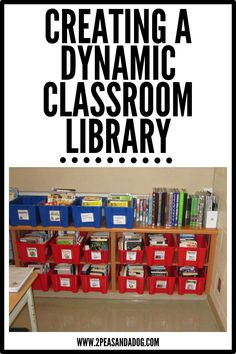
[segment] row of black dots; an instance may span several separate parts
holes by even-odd
[[[132,165],[133,164],[137,163],[137,158],[133,157],[132,157],[130,161],[131,161]],[[142,160],[144,164],[147,164],[149,161],[150,160],[146,157],[145,156]],[[95,160],[96,163],[101,163],[102,161],[103,160],[99,157],[98,156]],[[125,163],[125,158],[121,157],[120,156],[119,161],[121,164]],[[168,164],[172,163],[172,158],[169,157],[165,159]],[[91,160],[87,157],[86,157],[83,159],[84,163],[89,163],[90,161]],[[106,159],[108,163],[113,163],[113,159],[114,158],[110,157]],[[154,162],[158,164],[159,163],[161,162],[161,159],[157,157],[154,160]],[[61,157],[60,160],[61,163],[65,163],[66,162],[66,158],[65,157]],[[78,158],[77,157],[73,157],[72,160],[73,163],[77,163],[78,162]]]

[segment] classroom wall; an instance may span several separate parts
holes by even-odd
[[[74,188],[80,192],[100,193],[115,192],[126,192],[142,194],[151,193],[153,187],[169,187],[184,188],[190,193],[200,190],[205,187],[212,187],[214,175],[214,168],[62,168],[10,168],[9,175],[9,183],[10,187],[16,187],[21,191],[50,191],[53,187]]]
[[[213,185],[214,190],[219,199],[219,208],[218,223],[219,233],[217,237],[216,250],[213,275],[213,279],[210,291],[210,295],[216,308],[222,323],[226,331],[227,325],[227,261],[226,263],[227,257],[227,191],[227,168],[215,168],[214,178]],[[221,280],[221,288],[220,293],[217,289],[218,280],[219,276]]]

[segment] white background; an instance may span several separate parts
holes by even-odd
[[[187,80],[193,83],[193,117],[174,117],[170,114],[171,121],[167,138],[167,149],[166,154],[161,154],[159,146],[159,134],[155,133],[156,154],[136,154],[138,161],[135,166],[157,166],[153,160],[157,155],[161,160],[160,166],[167,166],[166,158],[170,157],[174,160],[170,166],[199,166],[204,167],[226,166],[230,163],[231,135],[231,14],[230,5],[198,5],[184,6],[188,11],[188,17],[191,34],[192,44],[186,44],[185,39],[179,44],[174,44],[180,6],[160,6],[166,12],[166,43],[158,46],[171,45],[175,47],[176,57],[170,59],[170,65],[176,68],[175,78],[168,83],[172,86],[172,81],[180,81],[182,87]],[[43,109],[43,88],[46,82],[53,81],[58,84],[61,80],[61,40],[55,44],[47,43],[45,36],[45,15],[50,6],[24,5],[5,5],[5,108],[6,144],[5,148],[7,163],[11,166],[46,166],[50,167],[61,166],[60,157],[65,156],[67,160],[63,166],[75,166],[70,159],[74,156],[79,158],[79,166],[89,166],[83,163],[83,158],[88,155],[91,160],[89,167],[96,166],[120,166],[119,157],[126,157],[126,162],[121,166],[129,166],[130,158],[134,156],[133,152],[130,148],[127,154],[115,154],[113,165],[107,164],[107,158],[112,154],[105,154],[105,148],[101,153],[93,154],[66,154],[66,117],[55,116],[51,117],[45,116]],[[76,83],[80,80],[79,56],[77,65],[78,69],[74,78],[66,82],[68,88],[67,95],[68,108],[71,108],[74,101]],[[73,117],[73,146],[78,147],[79,137],[79,117]],[[89,38],[93,32],[93,28],[95,9],[90,6],[92,16],[88,15],[84,18],[89,21],[89,28],[85,33]],[[108,6],[103,6],[108,30],[108,37],[111,43],[110,28],[112,28],[111,16],[107,15]],[[94,82],[93,69],[93,54],[89,67],[90,79],[85,84],[89,91],[90,85]],[[118,118],[121,125],[120,142],[122,144],[125,119],[121,114]],[[146,156],[151,159],[148,165],[143,164],[141,159]],[[52,26],[59,31],[61,27],[61,20]],[[110,99],[104,93],[104,104],[111,104]],[[98,165],[95,161],[96,156],[102,157],[102,162]],[[69,6],[78,14],[78,6]],[[150,11],[150,18],[155,6],[149,5]],[[137,141],[139,141],[139,125],[137,124]],[[78,28],[75,24],[75,35],[77,40]],[[125,49],[128,53],[129,45],[125,43]],[[150,119],[161,118],[154,114]],[[158,81],[152,81],[153,87],[157,85]],[[60,9],[64,6],[56,6],[61,16]],[[94,104],[94,100],[90,98],[89,103]],[[56,96],[52,103],[59,101]],[[133,119],[139,122],[139,116]],[[118,79],[121,85],[124,80]],[[118,92],[118,99],[121,100],[121,96]],[[156,44],[150,40],[150,45]],[[100,118],[104,121],[106,116]],[[141,82],[136,82],[138,87]],[[139,6],[140,10],[145,7]]]
[[[172,117],[167,143],[167,154],[158,155],[161,159],[160,166],[167,166],[165,159],[170,156],[173,160],[172,167],[228,167],[228,176],[231,175],[231,15],[231,5],[184,5],[188,10],[188,16],[191,33],[192,44],[174,44],[179,9],[181,5],[161,5],[166,13],[167,39],[166,43],[176,47],[176,57],[173,61],[176,72],[175,81],[193,81],[193,117]],[[45,12],[51,6],[5,5],[5,151],[6,191],[8,186],[8,167],[29,167],[84,166],[79,156],[79,165],[71,162],[71,157],[66,156],[65,127],[65,118],[56,117],[48,118],[43,114],[43,86],[48,81],[59,82],[61,66],[60,44],[48,44],[45,38]],[[130,337],[160,337],[160,349],[227,349],[231,347],[230,326],[227,333],[130,333]],[[77,349],[76,342],[77,335],[88,337],[103,336],[114,337],[115,333],[35,333],[19,334],[5,332],[6,349]],[[96,155],[91,157],[91,166],[107,166],[105,156],[98,154],[102,159],[102,163],[98,165],[94,162]],[[114,157],[113,167],[120,166],[118,159],[123,154]],[[6,322],[8,322],[8,295],[6,291]],[[127,161],[123,166],[131,166],[128,162],[133,153],[124,155]],[[59,161],[61,156],[65,156],[68,160],[63,166]],[[8,224],[8,199],[6,202],[6,224]],[[137,166],[144,166],[140,154]],[[121,337],[128,337],[128,333],[116,333]],[[156,166],[153,162],[145,166]],[[151,10],[155,6],[148,5]],[[101,8],[108,9],[103,4]],[[76,6],[69,7],[76,10]],[[7,243],[5,247],[8,254]],[[59,9],[63,6],[55,6]]]

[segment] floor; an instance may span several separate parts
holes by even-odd
[[[208,299],[200,300],[141,300],[87,299],[35,297],[35,304],[39,331],[46,332],[103,332],[181,332],[216,332],[222,331],[220,324],[216,320],[207,300]],[[12,327],[25,327],[31,330],[27,306],[26,305],[18,317],[14,322]]]

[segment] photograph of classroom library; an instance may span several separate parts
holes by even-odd
[[[37,276],[31,286],[35,307],[34,321],[36,317],[38,331],[47,332],[102,332],[136,332],[154,331],[179,332],[183,331],[200,332],[214,332],[227,331],[227,168],[63,168],[9,168],[9,262],[12,267],[33,268]],[[16,317],[11,325],[11,330],[19,328],[32,329],[28,311],[25,307]]]

